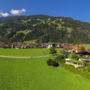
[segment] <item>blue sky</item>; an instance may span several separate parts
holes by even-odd
[[[15,15],[15,12],[17,12],[18,16],[19,14],[22,15],[28,15],[43,14],[53,16],[60,16],[67,17],[71,17],[75,19],[83,21],[90,22],[90,0],[0,0],[0,13],[1,13],[0,15],[3,16]],[[19,10],[18,12],[16,11],[14,10]]]

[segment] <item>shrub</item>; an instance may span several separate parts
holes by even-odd
[[[61,63],[65,63],[65,59],[64,55],[61,55],[57,56],[55,60],[60,62]]]
[[[74,53],[73,55],[72,53],[72,58],[76,59],[77,61],[79,59],[79,55],[78,55]]]
[[[87,67],[87,69],[90,73],[90,63],[87,63],[86,65]]]
[[[50,54],[56,54],[57,52],[55,48],[53,47],[51,48],[50,49]]]
[[[51,65],[53,60],[54,59],[48,59],[47,62],[48,65]]]
[[[74,53],[73,54],[69,54],[68,57],[74,59],[78,60],[79,59],[79,55],[78,55]]]
[[[67,58],[69,54],[67,51],[62,49],[60,52],[61,53],[65,56],[63,57],[66,57]]]
[[[48,61],[47,59],[47,64],[50,66],[55,66],[56,67],[60,65],[55,61],[57,60],[50,59]]]

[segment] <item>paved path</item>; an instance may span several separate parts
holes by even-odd
[[[42,58],[51,57],[53,55],[45,56],[37,56],[27,57],[23,57],[11,56],[1,56],[0,54],[0,57],[5,58]]]

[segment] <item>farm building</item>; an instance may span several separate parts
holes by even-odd
[[[64,50],[68,50],[68,52],[74,52],[78,53],[83,47],[82,46],[74,45],[64,45],[63,43],[62,47]],[[86,49],[85,48],[85,50],[86,50]]]
[[[65,63],[73,66],[76,68],[80,68],[84,66],[81,64],[70,62],[71,59],[70,58],[66,58],[65,61]]]

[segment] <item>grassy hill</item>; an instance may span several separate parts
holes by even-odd
[[[33,42],[44,43],[53,42],[70,43],[90,43],[90,23],[78,21],[79,20],[75,20],[71,18],[59,17],[55,17],[44,15],[33,15],[31,16],[13,16],[4,18],[0,18],[0,42],[8,42],[6,43],[15,42],[31,42],[35,41]]]
[[[78,75],[72,73],[63,69],[64,68],[58,67],[59,68],[51,67],[47,66],[46,61],[49,58],[32,59],[12,59],[4,58],[0,58],[0,90],[90,90],[90,81]]]

